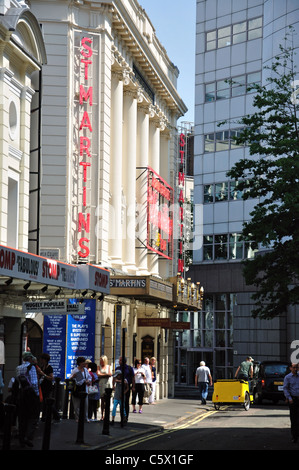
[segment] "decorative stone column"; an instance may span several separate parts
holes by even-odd
[[[149,106],[145,101],[142,104],[138,106],[137,121],[137,158],[136,185],[137,189],[136,224],[136,261],[140,275],[145,275],[149,274],[147,263],[148,262],[146,245],[147,237],[147,168],[149,164]]]
[[[136,214],[136,167],[137,145],[137,97],[135,91],[129,89],[124,91],[124,113],[123,154],[123,185],[125,201],[125,214],[123,228],[123,258],[125,271],[136,273],[135,252],[135,236]]]
[[[111,196],[109,206],[109,253],[112,265],[122,266],[122,168],[123,156],[122,152],[123,120],[123,82],[121,73],[112,73],[111,88],[111,149],[110,172],[110,186]]]

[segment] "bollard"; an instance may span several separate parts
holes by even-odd
[[[70,381],[69,379],[65,379],[65,391],[64,398],[63,411],[62,418],[65,419],[74,419],[74,412],[72,400],[72,396],[70,388]]]
[[[110,405],[112,390],[112,388],[106,388],[105,391],[105,414],[104,418],[102,434],[107,435],[109,435],[109,430],[110,410]]]
[[[77,434],[77,438],[76,443],[80,444],[84,443],[84,431],[85,411],[85,402],[87,394],[86,392],[79,392],[80,398],[79,420],[78,425]]]
[[[65,382],[65,390],[64,397],[63,410],[62,417],[63,419],[67,419],[68,418],[68,414],[69,398],[69,379],[66,379]]]
[[[10,450],[11,434],[12,417],[15,412],[16,406],[12,404],[6,404],[5,402],[4,407],[4,419],[3,440],[3,445],[2,449],[5,450]]]
[[[44,431],[43,435],[42,450],[49,450],[50,440],[51,430],[52,410],[53,405],[55,401],[54,398],[47,398],[46,401],[46,417]]]
[[[60,388],[60,384],[61,378],[59,377],[55,377],[54,393],[55,403],[55,407],[57,411],[60,411],[62,407],[61,406],[60,398],[61,398]]]

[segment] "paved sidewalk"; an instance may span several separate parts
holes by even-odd
[[[49,450],[64,450],[68,451],[79,450],[90,450],[103,449],[109,445],[141,434],[154,432],[162,429],[171,427],[178,423],[195,415],[211,409],[212,403],[208,401],[207,405],[201,405],[200,400],[184,399],[174,399],[170,398],[157,401],[155,405],[144,405],[142,414],[130,412],[128,423],[122,427],[120,423],[120,415],[117,413],[115,424],[109,427],[109,435],[102,434],[103,422],[99,421],[95,422],[84,423],[84,430],[83,434],[79,433],[79,437],[83,435],[83,443],[81,439],[77,443],[78,431],[78,423],[73,419],[64,419],[59,423],[51,425],[51,433],[49,446]],[[42,450],[43,446],[44,427],[44,423],[40,422],[34,438],[34,447],[30,447],[20,448],[18,440],[14,437],[11,441],[10,450]]]

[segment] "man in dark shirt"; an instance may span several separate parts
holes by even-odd
[[[126,416],[126,420],[128,420],[129,415],[130,403],[129,405],[130,400],[130,396],[133,383],[134,384],[135,380],[133,368],[127,364],[127,360],[125,356],[124,359],[120,356],[119,358],[119,366],[115,368],[117,369],[115,370],[120,370],[124,372],[124,378],[128,383],[128,389],[124,396]]]
[[[53,381],[54,383],[53,368],[49,363],[50,361],[50,357],[47,353],[43,353],[40,358],[41,364],[40,372],[41,380],[41,387],[43,398],[42,417],[42,421],[45,421],[46,417],[46,402],[47,398],[53,398]],[[59,413],[56,409],[53,403],[52,409],[53,417],[56,422],[60,422],[60,417]]]
[[[298,364],[292,363],[290,367],[291,372],[285,376],[284,381],[283,391],[289,406],[290,414],[291,428],[292,440],[294,443],[298,441],[299,433],[299,383]]]

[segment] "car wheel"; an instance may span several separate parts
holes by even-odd
[[[247,412],[248,411],[250,407],[250,397],[248,392],[245,393],[244,408]]]

